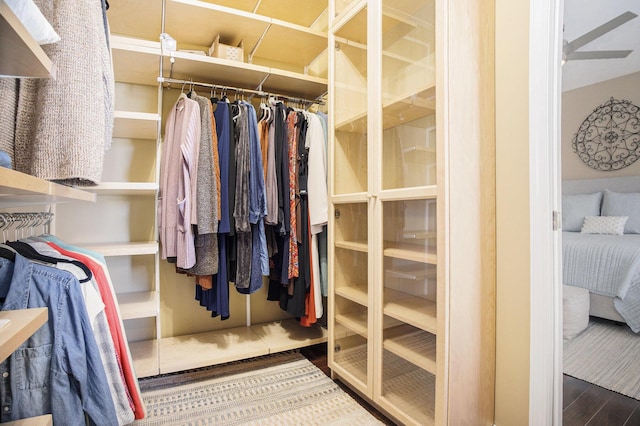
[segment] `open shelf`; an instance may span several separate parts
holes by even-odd
[[[155,86],[158,84],[159,67],[161,51],[159,42],[155,41],[154,42],[136,39],[112,34],[110,43],[112,50],[113,65],[115,81],[119,82]],[[159,33],[153,39],[157,40]]]
[[[0,50],[0,76],[23,77],[34,77],[45,78],[50,76],[52,68],[52,63],[44,51],[37,43],[22,23],[4,1],[0,1],[0,45],[3,47]]]
[[[437,314],[436,303],[430,300],[391,289],[384,289],[384,315],[394,318],[407,324],[409,324],[433,334],[437,334]]]
[[[155,195],[159,187],[158,183],[150,182],[104,182],[89,189],[99,195]]]
[[[159,345],[158,340],[145,340],[147,341],[129,342],[129,346],[136,374],[138,378],[155,376],[160,374],[158,347]]]
[[[106,257],[125,256],[147,255],[156,254],[158,251],[158,242],[154,241],[148,242],[136,242],[116,243],[94,244],[80,244],[78,245],[88,250],[96,252]]]
[[[149,292],[121,293],[117,294],[118,303],[121,316],[123,320],[137,319],[142,318],[157,317],[159,313],[159,293],[154,291]]]
[[[32,309],[8,310],[0,311],[0,319],[8,319],[11,321],[0,330],[0,362],[7,358],[23,343],[44,324],[48,321],[48,312],[47,308],[30,308]]]
[[[325,342],[327,338],[325,330],[318,330],[319,326],[303,327],[294,319],[255,325],[249,327],[240,327],[209,332],[164,338],[159,340],[159,350],[161,354],[160,373],[162,374],[219,364],[307,346],[313,344]]]
[[[17,171],[10,169],[0,167],[0,201],[2,205],[7,207],[40,203],[44,204],[71,201],[84,201],[95,202],[96,196],[90,192],[72,187],[58,184]]]
[[[157,139],[159,116],[157,113],[149,113],[126,111],[114,111],[114,119],[113,138],[147,139],[155,141]]]

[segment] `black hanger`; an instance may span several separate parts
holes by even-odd
[[[27,243],[18,241],[8,242],[6,244],[17,251],[21,255],[28,259],[43,262],[52,265],[52,266],[58,263],[68,263],[76,266],[83,270],[87,278],[80,280],[80,283],[84,283],[90,281],[92,277],[92,272],[85,264],[77,260],[61,259],[44,255],[38,252],[37,250]]]
[[[9,249],[10,248],[2,247],[0,245],[0,257],[7,259],[13,262],[15,262],[15,252]]]

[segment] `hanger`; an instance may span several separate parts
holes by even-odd
[[[56,265],[58,263],[67,263],[72,264],[80,268],[85,274],[87,278],[79,281],[82,283],[90,281],[92,277],[92,272],[85,264],[79,261],[75,260],[61,259],[40,254],[38,251],[27,243],[19,241],[7,242],[6,245],[14,249],[17,253],[30,260],[40,262],[52,266]]]

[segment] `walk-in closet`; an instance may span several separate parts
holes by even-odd
[[[27,259],[71,271],[81,283],[95,279],[101,307],[88,319],[101,318],[102,331],[116,340],[113,367],[123,376],[106,374],[118,425],[146,416],[139,381],[317,346],[325,349],[331,378],[398,425],[492,424],[494,407],[495,267],[493,123],[493,67],[482,59],[492,55],[492,15],[484,1],[464,1],[460,8],[445,0],[100,0],[72,19],[61,13],[70,0],[34,0],[44,18],[52,22],[63,43],[36,41],[10,0],[0,0],[0,87],[4,102],[15,109],[0,112],[0,153],[7,151],[10,165],[0,169],[0,267]],[[0,319],[12,320],[0,332],[4,386],[12,386],[14,359],[36,342],[40,327],[56,330],[51,306],[42,301],[38,309],[0,308]],[[73,48],[96,61],[74,76]],[[65,117],[77,99],[84,115],[84,128]],[[0,418],[3,422],[30,417],[18,411]],[[80,404],[73,416],[95,414]],[[67,415],[53,408],[53,420],[58,423]],[[64,132],[77,132],[73,148],[68,142]],[[3,411],[12,403],[0,394]],[[95,267],[83,275],[82,261]],[[75,91],[65,103],[63,88]],[[72,50],[64,37],[75,37]]]

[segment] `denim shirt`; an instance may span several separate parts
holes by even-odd
[[[14,262],[0,257],[0,296],[5,298],[1,310],[12,310],[41,307],[48,307],[48,322],[39,329],[6,360],[0,363],[0,418],[2,422],[51,413],[55,424],[85,426],[85,412],[96,425],[117,425],[116,413],[97,345],[90,324],[78,281],[71,273],[35,263],[17,254]]]

